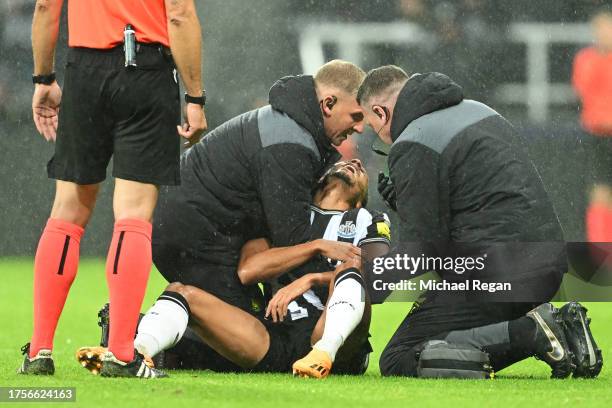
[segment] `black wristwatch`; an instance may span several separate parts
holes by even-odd
[[[32,76],[32,80],[34,84],[38,84],[51,85],[56,79],[56,75],[54,71],[53,73],[46,75],[34,75]]]
[[[197,105],[205,106],[206,102],[206,91],[202,89],[202,96],[197,97],[191,96],[186,92],[185,91],[184,99],[186,103],[199,104]]]

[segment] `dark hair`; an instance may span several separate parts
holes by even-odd
[[[405,81],[409,79],[409,75],[400,67],[393,65],[388,65],[373,69],[368,72],[359,89],[357,95],[357,100],[359,104],[368,100],[373,96],[377,95],[386,90],[392,86]]]

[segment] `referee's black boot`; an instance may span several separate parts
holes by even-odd
[[[563,306],[560,310],[565,326],[565,334],[569,345],[574,357],[575,370],[573,374],[574,378],[584,377],[589,378],[593,378],[598,376],[603,366],[603,359],[601,350],[599,349],[591,332],[590,327],[590,320],[587,316],[587,309],[578,302],[570,302]]]
[[[25,356],[22,365],[17,371],[18,374],[37,375],[53,375],[55,370],[53,361],[50,350],[42,349],[32,358],[29,357],[30,343],[28,343],[21,348],[21,353]]]
[[[544,303],[527,313],[527,317],[534,319],[536,330],[534,341],[535,357],[544,361],[551,367],[552,371],[551,378],[566,378],[571,375],[574,369],[573,357],[565,336],[563,320],[559,311],[551,303]]]

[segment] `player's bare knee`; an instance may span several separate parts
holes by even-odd
[[[167,286],[165,290],[173,292],[180,294],[184,298],[190,308],[195,300],[194,294],[197,289],[190,285],[186,285],[180,282],[173,282]]]
[[[180,282],[173,282],[166,287],[166,291],[171,291],[180,294],[188,303],[190,299],[193,295],[193,287],[189,285],[186,285]]]
[[[174,292],[181,293],[182,289],[185,285],[184,285],[180,282],[172,282],[167,286],[165,290],[168,291]]]
[[[191,307],[196,301],[201,302],[204,300],[205,292],[202,291],[195,287],[190,285],[186,285],[179,282],[171,283],[166,290],[170,290],[174,292],[179,293],[185,300]]]

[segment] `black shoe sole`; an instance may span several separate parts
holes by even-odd
[[[576,368],[573,374],[573,378],[594,378],[598,376],[603,366],[603,359],[601,349],[598,348],[590,329],[589,320],[587,317],[587,309],[583,306],[576,302],[570,302],[561,308],[561,312],[565,327],[566,337],[574,355],[574,362]]]

